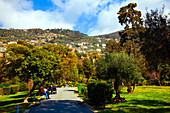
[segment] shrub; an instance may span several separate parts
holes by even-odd
[[[56,85],[54,83],[46,82],[44,85],[44,87],[49,87],[52,83],[52,86]]]
[[[86,97],[88,96],[88,93],[87,86],[83,86],[81,89],[82,94]]]
[[[71,87],[77,87],[79,83],[78,82],[68,81],[68,86]]]
[[[14,94],[18,92],[19,90],[19,85],[14,85],[10,86],[11,88],[11,94]]]
[[[5,95],[9,95],[11,92],[11,87],[4,87],[3,90],[3,94]]]
[[[110,102],[111,102],[113,92],[112,85],[113,84],[105,83],[97,82],[99,83],[92,83],[88,84],[87,89],[88,87],[88,97],[91,104],[96,105],[100,105],[98,106],[102,105],[105,105],[105,103]]]
[[[57,82],[58,86],[65,86],[66,85],[66,81],[63,79],[61,79]]]
[[[26,87],[25,83],[20,83],[19,86],[19,91],[27,91],[30,90]]]

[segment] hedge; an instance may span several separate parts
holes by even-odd
[[[18,92],[19,90],[19,85],[14,85],[10,86],[11,88],[11,94],[14,94]]]
[[[3,94],[5,95],[9,95],[11,92],[11,87],[4,87],[3,90]]]
[[[86,97],[88,96],[88,93],[87,86],[83,86],[81,89],[82,94]]]
[[[88,97],[91,104],[94,105],[100,106],[104,105],[105,107],[105,103],[110,103],[112,99],[113,89],[112,84],[108,83],[104,83],[99,82],[95,83],[92,83],[88,84],[87,88],[88,90]]]
[[[26,87],[25,83],[20,83],[19,86],[19,91],[27,91],[30,90]]]

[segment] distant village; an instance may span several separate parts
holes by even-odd
[[[110,40],[112,40],[114,38],[106,37],[108,38],[102,37],[90,37],[80,33],[76,31],[76,34],[75,32],[70,30],[66,30],[63,32],[56,31],[59,29],[55,29],[55,31],[51,32],[49,31],[51,30],[43,31],[43,34],[41,29],[39,29],[35,31],[35,29],[28,30],[16,31],[12,29],[12,31],[7,30],[2,32],[0,32],[1,39],[0,42],[0,57],[2,57],[6,50],[6,46],[9,44],[18,43],[16,42],[20,40],[26,43],[34,44],[36,46],[42,46],[47,44],[51,44],[67,46],[70,48],[72,48],[73,51],[82,54],[86,54],[88,55],[93,52],[97,52],[99,55],[103,55],[105,52],[106,43]],[[17,37],[22,37],[18,34],[19,33],[24,34],[24,38],[19,38]],[[114,40],[116,41],[119,42],[119,40],[120,39],[116,38]],[[32,37],[36,37],[34,38],[28,38],[28,36]],[[8,36],[8,38],[3,38],[3,36],[6,37]],[[32,33],[31,34],[31,35],[28,34]],[[8,35],[9,33],[11,35]],[[61,31],[63,31],[62,29]],[[5,36],[4,35],[5,33]],[[75,37],[72,37],[73,36]],[[70,38],[71,37],[73,38]],[[7,39],[9,40],[6,40]]]

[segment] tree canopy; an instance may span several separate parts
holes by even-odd
[[[58,54],[54,54],[53,52],[46,50],[41,47],[36,47],[30,48],[24,45],[18,44],[10,44],[12,45],[8,45],[7,50],[8,55],[6,56],[8,63],[6,69],[6,71],[7,75],[18,76],[21,80],[28,81],[28,79],[32,79],[34,83],[34,85],[30,92],[29,92],[25,100],[26,102],[31,93],[35,88],[38,83],[41,83],[45,81],[52,81],[54,78],[54,76],[56,73],[57,68],[60,68],[60,64],[61,62],[60,58]],[[14,74],[11,74],[12,73]]]
[[[116,96],[115,98],[118,103],[119,99],[121,99],[120,96],[118,86],[119,88],[120,83],[124,80],[129,81],[137,79],[140,79],[141,75],[140,69],[137,64],[133,55],[130,55],[130,57],[127,53],[123,52],[119,52],[121,53],[116,53],[106,54],[106,56],[102,58],[99,59],[96,65],[97,72],[97,76],[100,78],[108,80],[110,79],[114,79],[115,84]],[[101,71],[98,71],[99,70]]]

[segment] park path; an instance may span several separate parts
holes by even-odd
[[[65,88],[57,88],[57,94],[54,94],[50,95],[50,97],[51,99],[40,102],[40,104],[38,106],[34,107],[30,110],[30,113],[94,113],[85,107],[83,106],[82,105],[82,101],[81,103],[79,99],[74,93],[75,87],[69,88],[71,87],[67,87]]]

